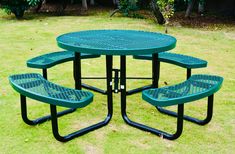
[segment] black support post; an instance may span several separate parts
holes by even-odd
[[[121,70],[117,69],[113,69],[114,73],[114,91],[113,89],[114,93],[118,93],[119,91],[119,86],[118,88],[119,84],[119,71]]]
[[[191,69],[189,68],[187,68],[187,78],[188,80],[191,76]]]
[[[113,100],[112,85],[112,74],[113,60],[113,56],[109,55],[107,55],[106,58],[106,74],[107,80],[106,78],[107,92],[107,101],[108,105],[107,103],[108,107],[108,116],[110,119],[111,120],[113,112]]]
[[[158,53],[154,53],[156,54],[152,54],[152,87],[157,88],[158,88],[159,83],[160,69],[160,62],[158,58]]]
[[[121,56],[120,59],[120,83],[121,99],[121,113],[124,120],[124,121],[128,123],[129,120],[126,113],[126,95],[127,97],[126,92],[126,56]]]
[[[75,89],[81,90],[82,86],[81,75],[81,54],[79,52],[75,52],[75,59],[73,65],[74,75],[75,85]]]
[[[48,79],[47,74],[47,69],[42,69],[42,73],[44,78],[47,80]]]

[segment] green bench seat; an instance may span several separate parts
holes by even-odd
[[[181,104],[197,100],[212,95],[219,90],[222,84],[223,78],[217,76],[205,75],[193,75],[186,81],[182,83],[176,85],[160,88],[150,89],[143,91],[142,95],[144,100],[148,102],[154,106],[158,106],[162,107],[174,105]]]
[[[156,88],[144,90],[142,93],[142,99],[149,103],[155,107],[165,107],[174,105],[178,105],[178,109],[177,112],[169,111],[165,114],[172,116],[177,117],[177,128],[175,134],[168,133],[161,130],[156,129],[137,122],[131,121],[131,125],[135,127],[152,133],[166,139],[173,140],[178,138],[182,134],[183,128],[183,119],[202,125],[204,125],[210,122],[213,114],[213,106],[214,94],[222,87],[223,78],[218,76],[208,75],[193,75],[186,81],[182,83],[175,85],[165,87],[161,88]],[[208,97],[208,101],[207,114],[206,118],[204,120],[200,120],[186,115],[184,115],[184,103],[195,101],[206,97]]]
[[[73,61],[73,66],[74,68],[73,73],[75,81],[75,85],[76,89],[80,89],[82,87],[78,87],[80,81],[79,81],[75,79],[76,75],[79,72],[75,72],[75,68],[79,67],[79,65],[74,63],[75,57],[75,53],[72,51],[60,51],[56,52],[53,52],[29,59],[26,64],[27,64],[28,67],[33,68],[42,69],[42,74],[45,79],[47,79],[48,78],[47,71],[50,68],[54,66],[65,62],[72,61]],[[80,59],[85,59],[96,58],[100,57],[100,55],[90,54],[85,53],[81,53],[80,55]],[[82,83],[81,86],[82,86],[88,89],[99,89]],[[81,70],[80,68],[79,70]]]
[[[161,52],[163,53],[159,53],[159,60],[160,62],[164,62],[176,65],[184,68],[191,69],[207,67],[207,61],[197,58],[185,55],[173,53],[165,52]],[[134,59],[151,60],[152,60],[152,55],[136,55],[135,54]]]
[[[40,74],[32,73],[27,74],[23,74],[13,75],[9,77],[9,81],[12,87],[20,94],[21,106],[21,115],[24,122],[29,125],[34,125],[42,123],[48,120],[52,120],[52,128],[54,137],[59,141],[64,142],[68,141],[74,138],[82,135],[106,125],[109,121],[111,117],[108,117],[103,121],[85,128],[79,130],[73,133],[69,134],[65,136],[61,136],[58,131],[58,125],[57,118],[63,115],[74,112],[76,108],[82,108],[90,104],[93,100],[93,94],[90,92],[81,90],[77,90],[64,87],[50,82],[44,78]],[[35,120],[28,119],[27,114],[27,110],[26,97],[46,103],[50,104],[50,108],[51,114],[47,116],[42,117]],[[57,112],[56,106],[66,107],[71,109],[61,112]]]
[[[65,63],[63,62],[73,61],[75,57],[74,52],[70,51],[61,51],[57,52],[54,52],[42,55],[31,59],[27,61],[27,66],[31,68],[47,69],[52,67],[58,64]],[[81,53],[81,59],[85,59],[96,58],[100,57],[100,55],[96,55],[92,54]]]
[[[159,57],[158,58],[160,62],[163,62],[173,64],[187,69],[187,77],[188,79],[191,75],[191,70],[193,69],[207,67],[207,61],[197,58],[185,55],[173,53],[167,52],[161,52],[163,53],[159,53]],[[152,60],[152,55],[137,55],[133,56],[134,59],[147,60]],[[160,63],[158,64],[160,65]],[[160,70],[160,66],[159,67]]]
[[[59,51],[57,52],[53,52],[29,59],[26,63],[27,65],[27,67],[33,68],[42,69],[42,73],[44,78],[47,79],[47,69],[48,69],[56,65],[66,62],[70,61],[74,61],[75,57],[75,55],[73,51]],[[97,58],[101,56],[100,55],[96,55],[92,54],[81,53],[80,58],[83,59]]]
[[[25,96],[42,102],[64,107],[71,108],[79,108],[84,107],[92,102],[93,98],[93,94],[91,92],[72,89],[63,87],[50,82],[44,79],[41,75],[33,73],[29,73],[31,74],[23,74],[10,76],[9,79],[12,86],[17,92]]]

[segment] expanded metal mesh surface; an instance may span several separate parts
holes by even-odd
[[[47,81],[41,75],[37,74],[21,74],[19,75],[14,75],[10,77],[10,81],[15,85],[31,93],[42,96],[55,99],[64,100],[74,102],[74,103],[79,102],[87,98],[87,97],[91,97],[93,96],[90,92],[78,90],[71,89],[60,86]]]
[[[172,53],[168,53],[164,52],[165,53],[159,53],[159,59],[168,59],[172,61],[174,61],[187,65],[206,65],[207,63],[206,61],[201,59],[185,55]]]
[[[197,58],[185,55],[173,53],[166,52],[162,52],[160,53],[159,54],[159,61],[175,64],[186,68],[195,68],[206,67],[207,65],[207,61]],[[135,55],[134,57],[135,59],[152,60],[152,55],[150,54],[146,55]]]
[[[172,86],[165,87],[156,89],[150,89],[145,91],[145,94],[149,97],[159,100],[164,100],[164,101],[169,99],[183,97],[189,96],[193,96],[204,92],[221,85],[223,78],[219,77],[220,76],[201,75],[194,75],[191,77],[186,81],[182,83]]]
[[[73,60],[74,58],[74,52],[67,51],[64,51],[60,52],[56,52],[42,55],[31,59],[26,62],[30,64],[43,65],[48,65],[52,63],[54,63],[61,60],[68,59]]]
[[[49,68],[57,64],[58,64],[69,61],[73,61],[75,58],[74,52],[70,51],[61,51],[57,52],[54,52],[42,55],[31,59],[27,61],[27,65],[28,67],[37,68]],[[81,53],[81,59],[91,58],[95,58],[100,57],[100,55],[96,55],[92,54]]]
[[[176,39],[174,37],[167,35],[159,33],[147,32],[140,31],[126,30],[92,30],[90,31],[83,31],[72,33],[65,34],[58,37],[57,40],[58,43],[63,45],[63,47],[67,47],[71,46],[72,47],[76,47],[79,49],[83,48],[83,51],[88,50],[98,50],[102,52],[110,52],[118,50],[122,51],[122,50],[126,51],[131,50],[135,51],[149,49],[155,49],[174,45],[176,43]]]

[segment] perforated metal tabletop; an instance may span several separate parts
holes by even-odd
[[[132,55],[147,54],[151,54],[170,50],[174,48],[176,44],[176,39],[171,36],[159,33],[141,31],[129,30],[90,30],[88,31],[83,31],[64,34],[58,37],[57,36],[57,40],[58,46],[64,49],[72,51],[76,51],[84,53],[98,54],[105,55]]]

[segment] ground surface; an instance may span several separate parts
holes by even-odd
[[[27,59],[52,51],[57,51],[62,50],[57,47],[55,39],[58,35],[68,32],[91,29],[130,29],[143,30],[157,32],[163,32],[165,28],[157,25],[152,20],[133,19],[118,17],[109,18],[109,12],[92,13],[88,16],[63,16],[59,17],[42,15],[37,16],[30,14],[26,14],[25,19],[18,21],[0,11],[0,86],[0,153],[37,153],[95,153],[99,154],[104,153],[200,153],[233,153],[235,148],[235,52],[235,27],[231,26],[213,31],[205,29],[196,29],[180,27],[178,26],[169,28],[169,34],[175,36],[178,42],[174,52],[193,56],[204,59],[208,61],[208,67],[203,69],[194,70],[193,73],[201,73],[216,74],[224,77],[224,83],[222,89],[215,95],[214,114],[212,121],[207,125],[203,127],[187,122],[184,123],[184,130],[182,136],[175,141],[169,141],[131,127],[125,124],[122,119],[120,113],[120,97],[116,93],[114,96],[114,113],[113,118],[109,125],[107,126],[64,144],[56,141],[52,135],[50,121],[34,127],[24,124],[20,116],[20,107],[18,94],[12,90],[7,79],[9,75],[18,73],[35,72],[41,73],[40,70],[27,68],[25,63]],[[106,114],[106,97],[100,95],[95,92],[95,98],[93,103],[86,108],[79,110],[74,113],[59,119],[62,134],[72,131],[96,122],[104,118]],[[128,114],[134,120],[145,123],[151,126],[173,132],[175,128],[175,119],[161,114],[155,110],[155,108],[141,100],[141,94],[128,97]],[[72,62],[64,63],[49,70],[49,80],[68,87],[73,87],[72,68]],[[162,63],[161,72],[160,86],[165,86],[165,83],[171,85],[185,80],[185,70],[181,68],[171,65]],[[151,63],[147,61],[137,61],[128,56],[127,67],[127,74],[133,76],[137,75],[150,76],[151,72]],[[98,59],[84,60],[82,64],[84,69],[81,71],[85,75],[98,75],[102,76],[105,72],[104,67],[104,57]],[[206,105],[206,99],[185,105],[186,113],[201,118],[205,117]],[[29,109],[30,119],[50,113],[48,105],[29,100]],[[132,88],[149,83],[149,81],[133,81],[128,83],[128,87]],[[101,87],[105,87],[105,82],[95,81],[85,81],[88,83]],[[115,56],[114,66],[119,68],[119,59]]]
[[[235,19],[234,17],[222,16],[216,16],[212,14],[207,13],[202,16],[196,13],[193,13],[190,18],[184,18],[185,12],[176,12],[174,16],[171,19],[170,24],[174,26],[178,26],[194,28],[201,28],[211,30],[216,30],[220,29],[220,30],[226,27],[234,27],[235,23]]]

